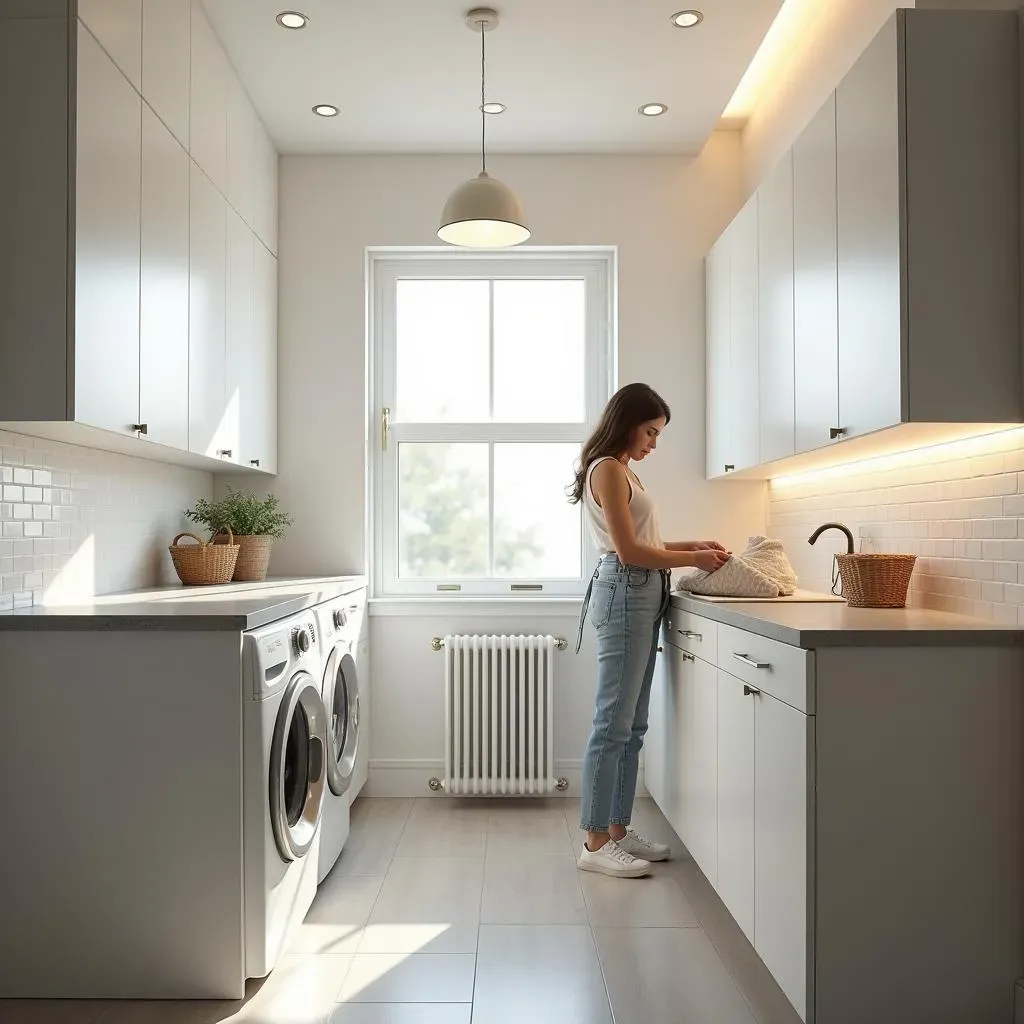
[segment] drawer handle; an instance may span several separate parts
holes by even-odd
[[[761,692],[760,690],[751,687],[744,684],[743,691],[744,696],[759,696]]]
[[[695,662],[695,656],[685,651],[680,651],[681,657],[685,660],[691,662]]]
[[[733,654],[734,659],[748,666],[758,670],[769,670],[771,667],[770,663],[758,662],[748,657],[747,655],[738,653]]]
[[[685,638],[702,642],[703,639],[702,634],[690,631],[682,630],[677,630],[677,632]]]

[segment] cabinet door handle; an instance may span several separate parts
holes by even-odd
[[[744,696],[756,696],[760,695],[761,691],[755,688],[745,685],[744,684],[743,691]]]
[[[703,639],[702,634],[690,631],[682,630],[677,630],[678,633],[686,638],[702,642]]]
[[[261,459],[257,458],[255,459],[251,459],[250,461],[250,465],[257,467],[261,466],[260,465],[260,460]]]
[[[144,423],[138,423],[132,425],[132,430],[137,433],[144,435],[148,434],[148,424]]]
[[[233,453],[231,449],[217,450],[217,455],[221,457],[230,458],[232,457]]]
[[[662,654],[663,650],[663,646],[659,645],[657,647],[657,652]]]
[[[767,670],[771,668],[770,663],[759,662],[748,657],[747,655],[738,653],[733,654],[734,659],[750,667],[760,670]]]
[[[694,655],[684,651],[679,651],[684,661],[695,662],[695,657]]]
[[[844,437],[847,433],[847,429],[842,427],[832,427],[829,431],[830,440],[835,440]]]
[[[724,472],[728,473],[735,470],[735,464],[724,464]]]

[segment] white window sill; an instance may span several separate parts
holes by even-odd
[[[579,617],[583,593],[574,597],[533,597],[519,598],[497,597],[404,597],[370,598],[369,603],[370,617],[389,616],[441,617],[456,615],[462,617],[496,617],[500,616],[521,617],[544,616],[554,618]]]

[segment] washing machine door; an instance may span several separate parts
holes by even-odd
[[[307,672],[299,672],[290,681],[281,702],[274,730],[269,771],[271,821],[277,846],[282,858],[289,861],[301,858],[310,848],[319,825],[324,796],[327,767],[327,717],[318,683]]]
[[[328,720],[328,756],[327,775],[331,791],[338,796],[344,794],[350,788],[359,740],[359,689],[355,662],[346,646],[338,645],[332,652],[326,669],[323,694]]]

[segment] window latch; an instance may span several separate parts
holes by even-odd
[[[391,417],[391,411],[389,407],[383,407],[381,414],[381,441],[382,451],[387,451],[389,437]]]

